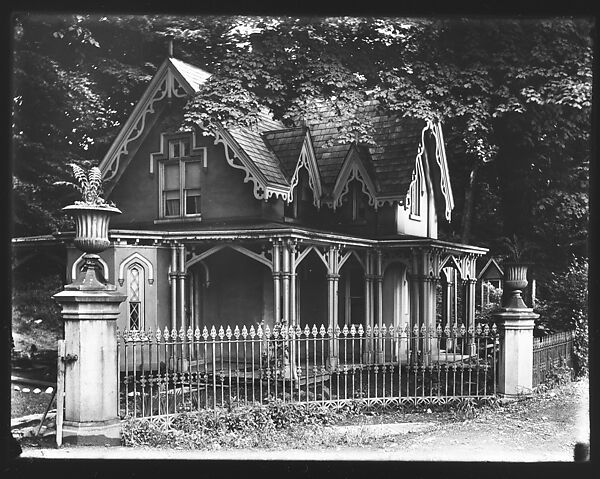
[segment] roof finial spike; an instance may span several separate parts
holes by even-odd
[[[171,38],[169,38],[168,43],[168,54],[169,58],[172,58],[173,56],[173,39]]]

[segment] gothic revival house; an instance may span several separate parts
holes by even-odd
[[[450,221],[454,204],[441,124],[382,114],[374,101],[364,105],[364,111],[372,117],[376,146],[335,143],[336,116],[324,110],[321,120],[290,129],[263,112],[255,128],[220,128],[212,137],[199,130],[177,133],[186,99],[199,90],[210,74],[174,58],[167,58],[159,69],[100,164],[105,183],[105,195],[124,212],[111,220],[112,247],[100,254],[108,278],[128,298],[121,306],[119,329],[198,328],[209,326],[273,324],[280,321],[299,326],[392,325],[396,326],[474,324],[476,280],[475,262],[487,249],[438,240],[438,221]],[[71,244],[73,233],[66,232],[55,236],[68,245],[68,280],[76,274],[82,255]],[[378,361],[376,354],[367,359]]]

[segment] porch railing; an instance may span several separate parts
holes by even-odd
[[[500,338],[495,326],[481,325],[467,329],[463,325],[443,328],[377,326],[373,328],[354,325],[332,328],[321,326],[290,327],[278,324],[272,328],[261,326],[223,327],[199,330],[118,331],[120,415],[139,417],[162,416],[178,412],[253,404],[263,404],[277,399],[285,402],[338,405],[349,402],[363,402],[368,404],[443,403],[462,397],[480,398],[495,395]]]
[[[533,387],[539,386],[547,379],[547,375],[558,368],[565,367],[573,368],[573,349],[574,331],[566,331],[557,333],[541,338],[534,338],[533,345],[533,374],[532,383]]]

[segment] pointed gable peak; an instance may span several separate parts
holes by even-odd
[[[168,57],[163,64],[167,64],[175,70],[189,86],[194,92],[198,92],[201,85],[205,83],[212,74],[195,66],[173,57]]]

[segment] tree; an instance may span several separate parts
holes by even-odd
[[[454,190],[457,195],[453,224],[441,226],[444,238],[486,245],[496,250],[499,236],[516,234],[540,245],[540,259],[549,262],[549,269],[561,270],[572,253],[585,254],[584,242],[587,235],[587,176],[589,160],[591,77],[591,21],[584,19],[521,20],[291,17],[63,16],[21,16],[15,21],[15,191],[18,234],[38,232],[60,227],[54,180],[67,179],[66,163],[98,162],[165,55],[167,39],[174,39],[176,56],[214,73],[206,85],[186,106],[184,125],[200,124],[210,131],[215,122],[251,124],[262,106],[287,124],[318,114],[315,105],[325,103],[343,119],[337,141],[372,143],[371,126],[357,108],[368,96],[377,97],[388,112],[443,120]],[[553,210],[558,209],[562,224],[554,228]]]

